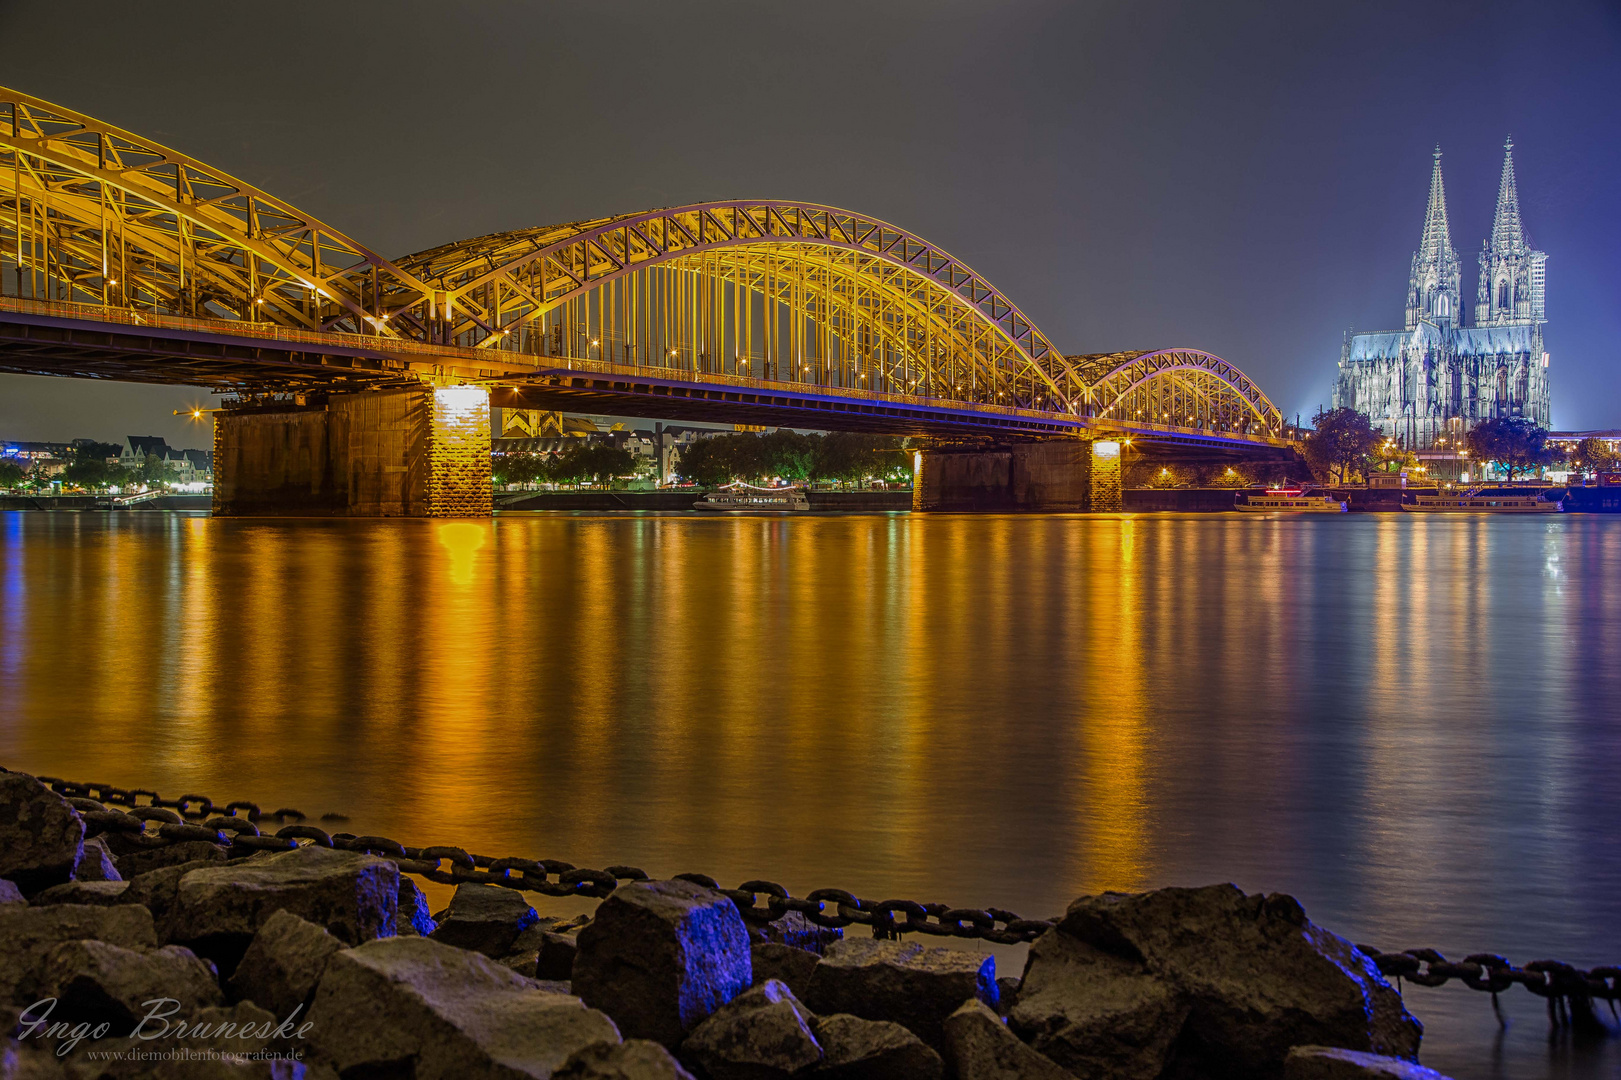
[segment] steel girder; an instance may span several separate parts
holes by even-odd
[[[1072,364],[1091,380],[1093,411],[1098,418],[1126,423],[1138,421],[1200,427],[1213,430],[1280,436],[1284,425],[1283,415],[1255,383],[1231,363],[1209,353],[1188,349],[1168,349],[1070,357]]]

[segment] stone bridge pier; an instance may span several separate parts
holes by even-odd
[[[244,406],[215,413],[213,514],[221,516],[304,515],[367,517],[474,517],[491,515],[491,445],[489,395],[483,387],[415,385],[350,393],[311,394],[305,400]]]
[[[1114,440],[1056,439],[980,447],[960,446],[923,449],[914,454],[913,510],[919,511],[946,511],[1117,512],[1122,509],[1120,444]]]

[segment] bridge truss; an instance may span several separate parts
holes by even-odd
[[[1277,438],[1282,416],[1240,371],[1216,357],[1190,350],[1065,356],[1005,295],[959,260],[914,234],[868,216],[806,202],[757,200],[713,202],[479,237],[392,260],[238,178],[129,132],[30,96],[0,89],[0,297],[70,306],[88,322],[175,323],[255,340],[255,362],[230,368],[189,357],[170,365],[147,353],[75,362],[70,351],[31,352],[23,362],[0,355],[0,369],[105,376],[267,390],[366,376],[367,361],[391,378],[426,374],[504,386],[547,385],[577,371],[638,372],[672,385],[772,388],[830,400],[899,399],[911,410],[981,411],[994,429],[997,416],[1047,419],[1053,432],[1093,426],[1179,430]],[[295,342],[284,374],[273,361],[277,341]],[[307,370],[345,355],[341,377]]]

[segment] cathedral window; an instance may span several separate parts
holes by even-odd
[[[1509,305],[1509,289],[1507,281],[1505,280],[1499,283],[1498,296],[1498,307],[1506,309]]]

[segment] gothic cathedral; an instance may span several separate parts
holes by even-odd
[[[1479,277],[1471,327],[1464,327],[1460,261],[1451,240],[1438,147],[1435,153],[1425,224],[1419,250],[1412,257],[1404,330],[1347,334],[1332,403],[1365,412],[1377,425],[1412,448],[1427,448],[1444,439],[1451,443],[1481,419],[1523,416],[1546,428],[1550,422],[1548,356],[1543,347],[1546,254],[1528,247],[1520,215],[1510,139],[1506,146],[1494,227],[1479,256]]]

